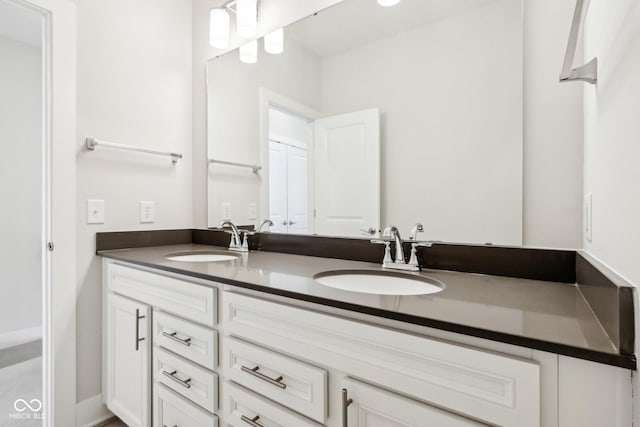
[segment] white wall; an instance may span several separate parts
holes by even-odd
[[[575,4],[575,0],[524,0],[524,100],[524,164],[523,242],[525,246],[571,248],[581,247],[580,227],[582,176],[582,117],[580,113],[582,94],[580,87],[559,84],[558,79]],[[193,0],[194,90],[194,222],[197,227],[207,227],[207,207],[206,74],[206,61],[221,53],[208,45],[208,10],[225,2],[210,0]],[[338,0],[310,0],[303,2],[292,0],[270,0],[265,2],[270,27],[289,24],[315,11],[333,4]],[[272,13],[279,8],[280,15]]]
[[[2,274],[0,286],[0,348],[26,342],[41,335],[42,315],[42,264],[41,260],[42,246],[42,167],[42,70],[42,49],[0,36],[0,135],[2,153],[0,160],[0,195],[2,202],[0,213],[0,233],[3,243],[0,247],[0,270]]]
[[[576,0],[525,0],[524,15],[525,36],[524,47],[525,56],[524,61],[524,201],[523,232],[525,245],[535,247],[568,248],[581,248],[582,137],[582,84],[558,82]]]
[[[78,66],[77,239],[77,335],[78,343],[77,400],[81,401],[101,392],[101,281],[99,260],[95,255],[95,233],[101,231],[183,228],[192,227],[192,105],[191,2],[179,0],[78,0]],[[88,152],[83,145],[86,136],[122,143],[182,153],[185,157],[174,166],[168,158],[99,148],[94,152]],[[106,203],[106,223],[102,225],[86,225],[86,199],[103,199]],[[155,201],[156,219],[155,224],[140,224],[139,204],[141,200]]]
[[[635,0],[592,0],[585,32],[585,58],[597,56],[599,61],[599,80],[596,86],[584,85],[585,97],[585,145],[584,194],[592,193],[593,203],[592,241],[584,240],[584,249],[636,285],[640,283],[640,147],[640,3]]]
[[[426,238],[453,242],[492,243],[512,245],[522,245],[522,76],[522,3],[511,0],[499,0],[481,6],[469,8],[460,13],[362,46],[337,55],[322,58],[322,113],[332,115],[378,107],[381,111],[381,226],[392,224],[409,231],[416,220],[424,224]]]

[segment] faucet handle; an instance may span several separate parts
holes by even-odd
[[[420,233],[424,232],[423,224],[419,223],[415,223],[412,228],[410,234],[410,236],[409,240],[413,241],[417,240],[417,234]]]
[[[391,240],[383,240],[373,239],[375,240],[370,240],[371,243],[378,244],[383,244],[385,245],[385,249],[383,261],[383,266],[385,265],[389,265],[393,263],[393,260],[391,256],[391,252],[390,248]]]

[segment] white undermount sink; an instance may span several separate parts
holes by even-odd
[[[368,270],[340,270],[336,271],[328,271],[314,275],[314,280],[319,284],[333,288],[349,291],[362,293],[384,295],[420,295],[436,293],[441,291],[446,287],[443,283],[433,278],[405,273],[399,273],[386,271]]]
[[[207,251],[190,251],[186,252],[181,252],[169,254],[164,257],[172,261],[191,262],[222,262],[234,260],[238,258],[237,256],[221,252]]]

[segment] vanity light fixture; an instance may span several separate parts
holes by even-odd
[[[264,47],[265,51],[271,54],[281,54],[284,50],[284,32],[282,28],[276,30],[269,34],[264,37]]]
[[[377,0],[378,4],[385,7],[389,7],[397,5],[400,1],[401,0]]]
[[[247,38],[255,37],[257,33],[257,0],[236,0],[237,28],[237,33],[240,37]]]
[[[210,43],[212,47],[219,49],[228,49],[229,43],[230,15],[225,9],[212,9],[210,12]]]
[[[240,46],[239,51],[239,57],[241,62],[249,64],[257,63],[258,49],[258,44],[257,40],[255,40]]]

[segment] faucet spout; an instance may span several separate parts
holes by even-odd
[[[226,220],[227,221],[222,221],[220,225],[219,226],[220,229],[225,228],[223,227],[228,226],[232,229],[231,234],[232,234],[230,248],[239,247],[240,247],[241,243],[240,233],[238,228],[237,227],[233,222]]]
[[[262,232],[263,227],[266,226],[271,227],[275,224],[269,219],[266,219],[260,224],[257,231],[258,233]]]
[[[404,252],[402,243],[402,239],[398,228],[394,226],[391,226],[386,228],[383,232],[383,237],[388,237],[394,239],[395,243],[396,253],[395,262],[404,264],[405,262]]]

